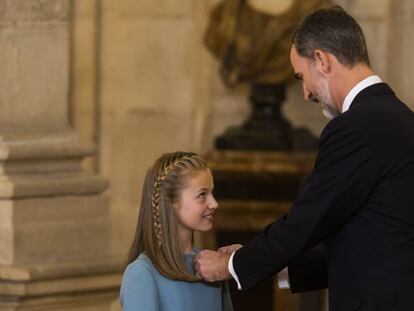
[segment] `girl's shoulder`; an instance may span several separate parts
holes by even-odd
[[[125,270],[124,275],[142,276],[149,275],[147,276],[153,275],[156,270],[149,257],[147,256],[143,253],[141,253],[138,257],[137,259],[136,259],[127,266]]]
[[[132,306],[140,305],[154,304],[157,296],[157,283],[152,266],[151,262],[147,256],[141,256],[141,255],[128,265],[123,273],[120,291],[120,300],[125,309],[139,309]]]

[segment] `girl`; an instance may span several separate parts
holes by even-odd
[[[120,298],[124,311],[224,311],[233,310],[227,284],[203,282],[195,273],[193,260],[197,251],[193,246],[193,231],[211,231],[214,212],[219,207],[213,195],[213,179],[204,159],[194,153],[176,152],[162,155],[147,173],[144,184],[140,211],[134,240],[130,249],[127,266],[122,279]]]

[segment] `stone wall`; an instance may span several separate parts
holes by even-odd
[[[0,81],[0,130],[1,134],[21,132],[41,133],[68,128],[68,124],[59,122],[67,117],[68,74],[68,61],[69,57],[67,28],[69,16],[69,2],[65,0],[55,1],[52,6],[50,1],[9,1],[1,0],[0,5],[0,66],[2,70]],[[55,101],[63,101],[61,105],[55,105]],[[51,120],[48,122],[43,122],[45,117]],[[45,62],[49,63],[48,67],[44,67]],[[51,80],[51,74],[56,78]]]

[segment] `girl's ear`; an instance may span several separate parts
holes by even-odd
[[[172,206],[174,210],[178,210],[180,206],[180,203],[178,202],[174,202],[176,203],[172,203]]]

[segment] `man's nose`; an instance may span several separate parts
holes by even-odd
[[[309,101],[310,99],[310,97],[312,93],[309,91],[308,90],[304,84],[303,85],[303,89],[304,99],[305,101]]]

